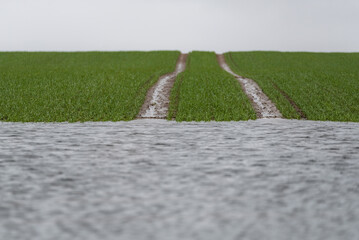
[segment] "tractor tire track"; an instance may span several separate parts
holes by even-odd
[[[296,103],[292,99],[289,95],[280,88],[279,89],[278,85],[273,82],[272,83],[273,87],[278,90],[281,95],[284,96],[291,105],[300,116],[302,120],[307,120],[307,116],[306,115]]]
[[[137,117],[138,118],[149,118],[162,119],[166,118],[168,113],[169,99],[170,93],[176,79],[177,75],[185,70],[186,66],[187,54],[181,54],[177,62],[176,66],[176,70],[172,73],[161,76],[157,82],[147,93],[146,99]]]
[[[226,71],[235,77],[239,82],[242,88],[250,100],[258,118],[282,118],[282,115],[273,102],[269,99],[267,95],[265,95],[261,89],[255,81],[251,79],[245,78],[234,73],[226,63],[225,58],[223,54],[217,54],[217,59],[221,67]]]

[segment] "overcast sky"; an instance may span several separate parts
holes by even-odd
[[[16,50],[35,51],[71,51],[104,50],[180,50],[184,52],[195,50],[208,50],[220,52],[228,51],[261,50],[304,51],[344,51],[359,52],[359,0],[0,0],[0,51],[12,51]]]

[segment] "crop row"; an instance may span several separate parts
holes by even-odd
[[[238,81],[228,73],[221,69],[216,59],[215,53],[211,52],[191,52],[188,57],[186,70],[178,76],[174,86],[171,92],[170,101],[170,106],[168,118],[171,119],[175,118],[178,121],[207,121],[214,120],[219,121],[242,120],[255,119],[255,113],[250,104],[248,99],[242,90]]]

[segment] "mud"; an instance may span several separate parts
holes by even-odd
[[[226,63],[225,58],[223,54],[218,54],[217,59],[221,67],[226,71],[235,77],[240,83],[242,88],[248,97],[251,101],[252,106],[256,112],[257,118],[282,118],[282,115],[275,105],[263,92],[256,82],[251,79],[245,78],[234,73]]]
[[[145,102],[142,107],[139,114],[138,113],[138,118],[149,118],[162,119],[167,117],[169,103],[169,99],[170,93],[175,81],[178,74],[184,71],[186,66],[187,54],[181,54],[178,60],[175,71],[169,74],[164,75],[160,77],[157,83],[148,91]]]

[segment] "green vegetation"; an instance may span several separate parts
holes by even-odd
[[[226,59],[232,70],[241,75],[255,80],[266,94],[267,94],[286,118],[300,118],[300,112],[293,107],[293,103],[299,107],[306,118],[310,120],[351,121],[359,122],[359,53],[291,53],[269,52],[236,52],[236,53],[226,53]]]
[[[147,90],[157,81],[160,75],[174,71],[179,52],[93,52],[59,53],[46,52],[42,53],[35,53],[15,52],[13,53],[0,53],[0,121],[46,122],[53,121],[59,122],[66,121],[72,122],[77,121],[107,121],[130,120],[135,118],[145,99]]]
[[[228,73],[221,69],[217,61],[215,53],[205,52],[191,52],[188,57],[186,70],[177,77],[174,87],[171,92],[170,101],[170,106],[168,119],[174,118],[178,121],[207,121],[214,120],[218,121],[241,120],[255,119],[256,115],[250,104],[248,99],[242,90],[238,81]]]

